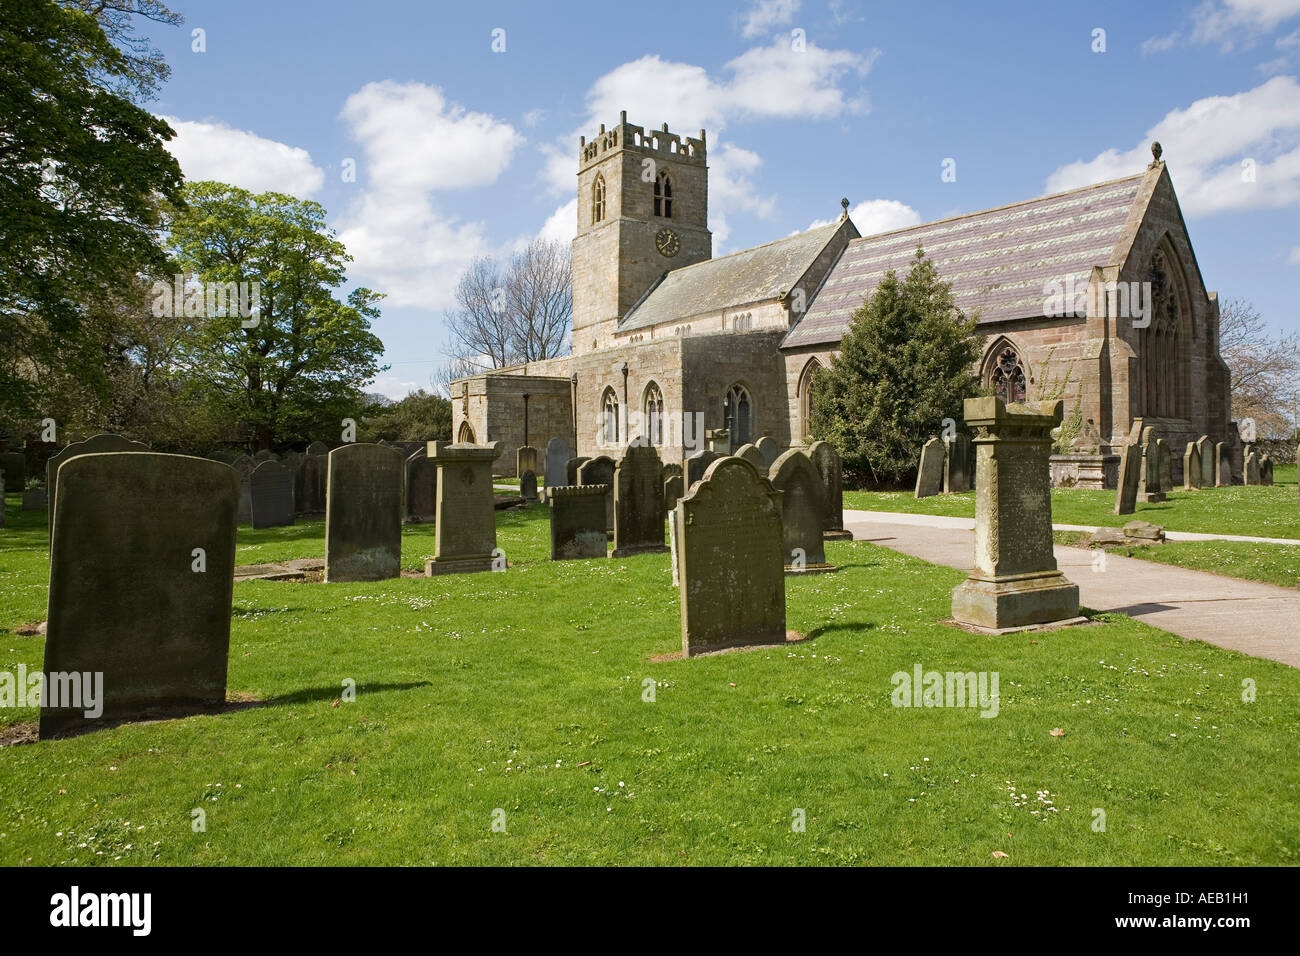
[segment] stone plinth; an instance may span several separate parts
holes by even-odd
[[[1050,431],[1062,421],[1062,401],[1006,405],[995,396],[965,400],[964,421],[975,430],[976,462],[976,518],[974,568],[967,580],[953,591],[952,614],[957,622],[995,633],[1078,618],[1079,590],[1058,570],[1053,552],[1049,463],[1052,441]]]
[[[437,465],[436,494],[435,557],[426,562],[426,575],[490,571],[496,546],[495,512],[492,485],[492,464],[499,456],[499,442],[482,445],[456,444],[436,440],[427,444],[427,456]]]
[[[1121,456],[1113,453],[1069,453],[1051,455],[1050,460],[1051,486],[1110,490],[1118,488]]]

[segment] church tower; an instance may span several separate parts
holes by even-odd
[[[578,226],[572,249],[573,290],[572,351],[577,355],[610,345],[618,319],[629,311],[665,271],[711,258],[711,235],[707,227],[707,167],[704,129],[697,139],[670,134],[667,124],[655,132],[628,124],[625,110],[618,125],[607,131],[603,124],[592,142],[580,137],[578,181]]]

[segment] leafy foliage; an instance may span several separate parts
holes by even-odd
[[[114,88],[114,80],[129,78],[132,66],[89,14],[44,0],[6,0],[0,23],[0,59],[5,65],[5,80],[0,85],[0,417],[14,426],[48,414],[50,399],[71,383],[101,397],[108,387],[104,347],[113,308],[102,307],[130,289],[140,271],[161,266],[164,256],[155,239],[160,220],[158,197],[178,202],[182,171],[164,143],[175,134],[164,121],[133,104]]]
[[[372,406],[360,424],[359,435],[365,441],[385,439],[392,441],[415,440],[427,441],[450,440],[452,431],[452,403],[446,398],[421,389],[410,393],[402,400],[389,404]]]
[[[352,259],[325,223],[325,209],[318,204],[273,191],[256,195],[234,186],[209,181],[186,184],[184,206],[177,209],[170,223],[170,244],[179,267],[206,283],[260,283],[260,309],[254,324],[239,314],[205,315],[192,325],[181,359],[190,388],[217,417],[232,424],[232,437],[249,439],[259,448],[304,441],[337,431],[342,418],[358,418],[365,407],[361,387],[378,372],[382,343],[369,329],[382,295],[360,286],[340,302],[333,291],[346,282],[345,265]],[[170,276],[162,278],[164,286],[174,286]]]
[[[962,400],[977,393],[977,377],[973,369],[978,356],[974,317],[966,319],[954,304],[950,284],[942,281],[932,262],[919,248],[903,281],[890,269],[868,300],[856,312],[831,366],[814,380],[810,424],[813,437],[831,442],[840,452],[849,481],[868,480],[879,485],[902,485],[914,473],[922,444],[940,431],[944,417],[962,421]]]

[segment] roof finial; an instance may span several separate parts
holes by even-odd
[[[840,219],[847,219],[850,202],[848,198],[841,198],[841,204],[843,211]]]
[[[1150,148],[1153,158],[1153,162],[1157,163],[1160,162],[1163,150],[1161,144],[1157,141],[1153,141]]]

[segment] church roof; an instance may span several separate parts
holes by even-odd
[[[980,323],[1041,316],[1045,308],[1045,283],[1072,279],[1079,290],[1086,286],[1093,267],[1109,265],[1126,253],[1126,228],[1148,172],[1138,175],[851,241],[829,274],[807,312],[781,343],[787,348],[837,343],[848,328],[852,315],[891,268],[903,276],[919,245],[951,285],[956,305],[968,316],[978,310]]]
[[[699,262],[667,272],[619,322],[617,332],[623,332],[675,321],[684,321],[694,316],[784,297],[797,284],[844,223],[840,220],[791,236],[724,256]]]

